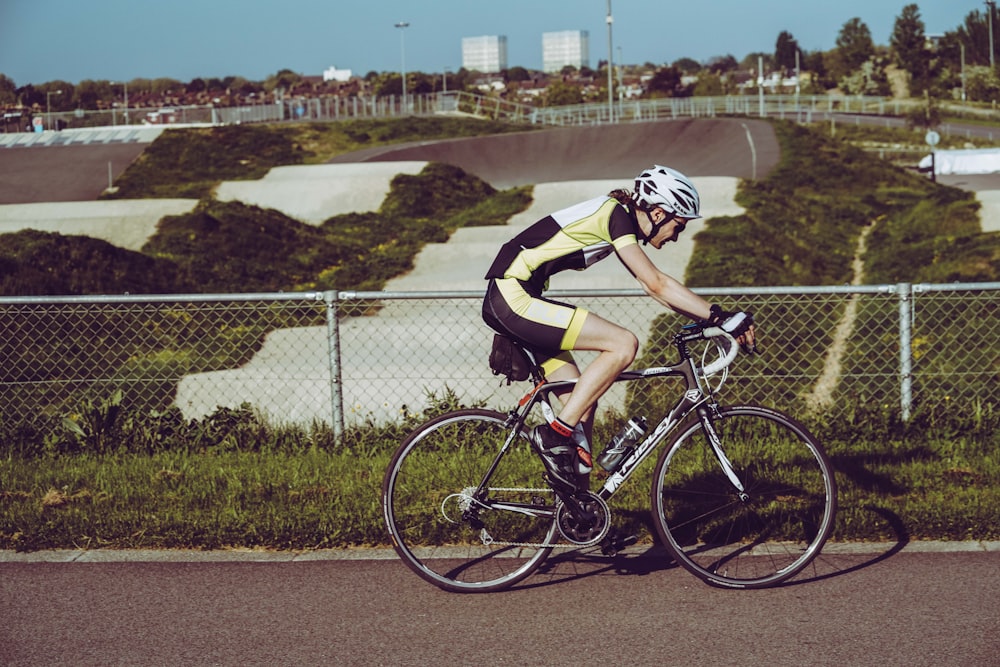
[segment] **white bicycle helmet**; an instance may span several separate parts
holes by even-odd
[[[688,178],[676,170],[656,164],[652,168],[645,170],[635,179],[635,200],[641,206],[649,208],[660,207],[679,216],[690,219],[700,218],[700,198],[696,188]]]

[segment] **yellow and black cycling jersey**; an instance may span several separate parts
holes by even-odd
[[[513,337],[531,349],[542,362],[546,375],[565,363],[573,363],[568,351],[574,349],[589,312],[585,309],[541,296],[550,276],[564,270],[583,270],[618,250],[637,243],[638,224],[634,212],[612,197],[598,197],[558,211],[541,219],[504,244],[486,275],[488,282],[482,313],[484,321],[495,330]]]
[[[523,283],[530,292],[539,295],[543,292],[550,276],[564,270],[583,270],[618,250],[637,242],[637,223],[635,213],[612,197],[598,197],[569,207],[546,216],[524,230],[504,245],[486,274],[487,279],[515,278]]]

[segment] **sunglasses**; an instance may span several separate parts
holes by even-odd
[[[679,233],[684,231],[689,221],[689,219],[680,216],[675,213],[667,212],[665,211],[668,217],[663,220],[662,224],[667,224],[672,221],[676,223],[675,233]]]

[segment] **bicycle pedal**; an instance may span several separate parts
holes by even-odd
[[[603,555],[611,557],[615,556],[624,548],[637,543],[638,539],[637,535],[624,536],[620,535],[610,535],[601,543],[601,550]]]
[[[634,545],[638,542],[638,535],[632,535],[620,538],[619,543],[619,547],[623,548]]]

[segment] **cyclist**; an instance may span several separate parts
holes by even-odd
[[[549,485],[558,493],[571,494],[588,489],[591,460],[589,448],[597,400],[609,389],[615,378],[633,362],[639,345],[634,333],[582,308],[543,297],[550,275],[569,269],[583,270],[614,252],[649,295],[668,308],[693,319],[721,325],[747,347],[755,344],[752,317],[745,312],[729,313],[701,298],[675,279],[658,270],[637,242],[659,249],[667,242],[675,241],[690,221],[700,217],[700,197],[693,183],[679,171],[656,164],[636,177],[634,193],[622,188],[550,214],[535,222],[502,246],[486,275],[488,284],[483,305],[483,319],[492,329],[517,339],[539,358],[548,381],[578,379],[572,391],[558,397],[562,408],[552,423],[539,425],[529,434],[532,445],[543,461]],[[600,355],[581,372],[574,361],[571,350],[595,350]]]

